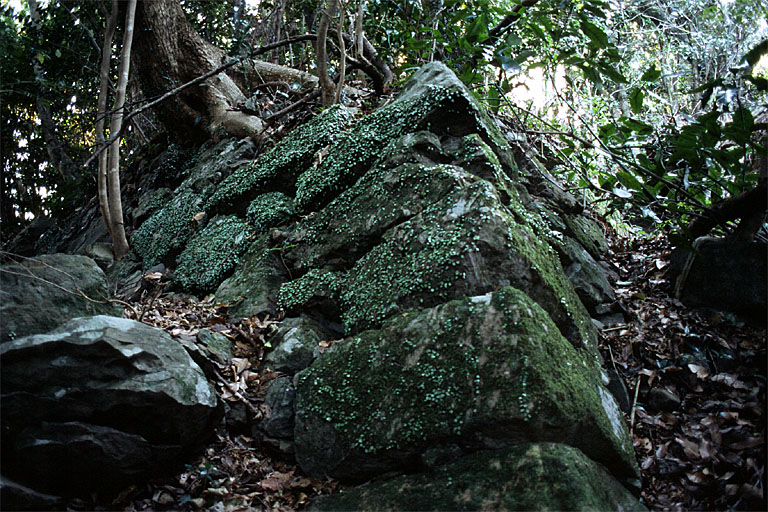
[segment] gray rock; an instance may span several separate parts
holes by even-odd
[[[51,254],[25,260],[21,263],[0,266],[0,343],[27,335],[46,332],[75,317],[102,314],[121,315],[119,308],[107,302],[110,292],[105,274],[93,260],[85,256],[61,254]]]
[[[295,318],[287,318],[281,322],[276,333],[269,341],[274,347],[265,357],[265,363],[278,371],[293,374],[308,367],[319,354],[318,345],[320,341],[332,339],[332,335],[315,321],[305,316]]]
[[[24,511],[57,510],[65,508],[65,500],[61,497],[38,492],[32,489],[0,476],[0,502],[4,510]]]
[[[269,407],[269,412],[261,423],[261,428],[267,436],[274,438],[285,439],[292,439],[294,434],[295,416],[294,411],[296,396],[295,390],[290,377],[284,376],[273,380],[268,389],[265,398],[265,404]]]
[[[207,376],[212,379],[217,379],[216,372],[230,363],[233,356],[233,351],[231,341],[227,337],[220,333],[204,328],[199,331],[194,341],[189,339],[179,338],[178,341],[187,351],[196,364],[198,364]]]
[[[215,294],[218,301],[230,304],[229,313],[230,317],[234,319],[249,317],[264,313],[275,315],[277,311],[276,306],[278,293],[281,285],[288,277],[277,250],[270,250],[267,236],[262,236],[254,242],[248,250],[241,258],[241,263],[232,276],[223,281],[217,289]]]
[[[0,361],[2,365],[0,402],[3,434],[3,474],[40,491],[69,494],[119,488],[142,478],[163,473],[204,442],[212,432],[219,415],[215,393],[198,366],[193,362],[179,343],[163,331],[128,319],[105,316],[73,319],[50,333],[17,339],[0,345]]]
[[[598,316],[597,305],[615,302],[615,295],[603,269],[585,249],[575,240],[569,237],[565,237],[564,243],[570,262],[565,267],[566,274],[572,283],[577,294],[592,316]]]
[[[332,476],[355,481],[410,465],[429,447],[450,442],[476,448],[496,448],[525,441],[555,441],[574,445],[621,477],[633,477],[637,470],[634,453],[624,420],[612,395],[602,385],[599,368],[593,359],[567,342],[541,307],[519,290],[507,288],[487,295],[449,302],[434,308],[401,315],[385,323],[380,330],[366,331],[336,343],[306,370],[296,375],[296,459],[304,470],[316,477]]]
[[[373,482],[332,495],[314,499],[309,509],[315,511],[329,511],[346,510],[369,511],[409,510],[418,511],[473,510],[588,510],[640,511],[646,510],[626,488],[600,466],[573,447],[552,443],[527,444],[493,452],[483,452],[467,456],[429,473],[402,476],[386,480]]]

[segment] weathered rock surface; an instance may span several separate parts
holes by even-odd
[[[563,444],[547,443],[532,443],[495,451],[485,451],[464,457],[448,465],[437,468],[434,472],[403,476],[387,480],[374,482],[337,494],[314,500],[309,510],[320,511],[354,510],[361,511],[379,511],[412,510],[416,511],[475,510],[568,510],[641,511],[645,509],[615,478],[577,449]]]
[[[319,342],[333,340],[334,336],[317,322],[306,316],[295,318],[289,318],[280,323],[277,331],[269,341],[274,348],[265,356],[265,363],[277,371],[293,374],[308,367],[319,354]]]
[[[2,415],[3,449],[2,474],[40,491],[66,494],[112,490],[136,480],[158,474],[183,461],[184,456],[204,442],[211,433],[218,415],[216,395],[201,371],[178,342],[162,331],[128,319],[104,316],[73,319],[52,332],[16,339],[0,346],[1,382],[0,404]]]
[[[686,304],[696,307],[706,307],[735,313],[761,325],[766,325],[768,310],[768,245],[764,243],[739,241],[710,238],[702,238],[696,242],[691,249],[677,249],[674,254],[672,271],[675,291]]]
[[[434,308],[398,316],[377,329],[338,342],[296,378],[296,456],[303,469],[317,477],[331,476],[359,481],[415,462],[426,448],[453,442],[469,451],[503,446],[528,441],[557,441],[575,446],[622,477],[634,477],[636,470],[633,448],[619,408],[600,380],[599,367],[576,350],[562,336],[543,309],[519,290],[508,287],[496,293],[454,301]]]
[[[46,332],[75,317],[103,314],[120,314],[120,309],[107,302],[110,292],[105,274],[93,260],[84,256],[61,254],[39,256],[19,263],[0,266],[0,343],[27,335]]]

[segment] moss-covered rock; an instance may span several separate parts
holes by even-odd
[[[250,204],[247,210],[246,217],[254,229],[255,233],[260,234],[265,232],[270,228],[280,225],[290,219],[294,212],[293,203],[291,199],[283,193],[277,192],[271,192],[256,197]]]
[[[131,238],[131,247],[143,261],[144,267],[148,268],[160,262],[172,262],[174,257],[182,250],[194,232],[194,217],[202,208],[202,197],[191,192],[182,192],[177,195],[161,209],[155,213],[134,232]]]
[[[436,62],[424,66],[415,74],[395,101],[371,114],[356,124],[349,134],[329,151],[320,166],[309,170],[299,177],[296,201],[302,211],[316,210],[325,205],[364,174],[377,160],[390,142],[406,134],[426,130],[440,136],[460,137],[474,132],[489,144],[513,173],[514,164],[508,153],[509,147],[502,135],[479,106],[469,91],[444,64]]]
[[[206,203],[206,211],[214,211],[231,212],[240,210],[259,194],[271,191],[291,192],[298,176],[309,167],[316,153],[331,143],[334,139],[352,120],[352,112],[341,106],[333,106],[303,125],[295,129],[271,150],[265,153],[252,163],[241,167],[224,180]]]
[[[563,218],[568,228],[568,234],[580,243],[590,254],[595,260],[600,260],[607,250],[607,244],[604,233],[602,229],[597,222],[583,215],[574,215],[563,215]]]
[[[408,510],[418,511],[475,510],[523,510],[530,511],[563,510],[641,511],[646,509],[612,476],[577,449],[563,444],[547,443],[532,443],[492,452],[482,452],[465,457],[432,473],[403,476],[387,480],[374,482],[332,496],[315,498],[309,510],[320,511],[355,510],[360,511],[385,511]]]
[[[264,313],[275,315],[277,311],[276,307],[280,286],[290,278],[280,258],[279,250],[271,249],[269,245],[269,237],[263,234],[254,242],[240,259],[241,263],[234,274],[229,277],[216,289],[215,294],[217,301],[230,304],[229,315],[233,318],[245,318]]]
[[[453,166],[406,163],[393,168],[381,166],[368,173],[324,209],[295,228],[286,257],[289,263],[303,269],[331,261],[342,267],[350,267],[338,291],[338,302],[348,334],[377,326],[385,319],[408,309],[433,306],[452,299],[480,294],[509,285],[525,290],[548,312],[565,336],[578,346],[585,346],[596,355],[596,335],[587,314],[564,274],[552,249],[525,224],[519,223],[501,203],[497,191],[490,183]],[[295,286],[286,284],[292,295]]]
[[[402,466],[432,445],[455,442],[468,448],[495,447],[529,441],[556,441],[574,445],[621,476],[634,476],[637,470],[632,446],[618,406],[601,384],[598,366],[564,339],[545,311],[519,290],[509,287],[491,294],[454,301],[416,313],[405,313],[386,322],[380,330],[366,331],[337,343],[296,378],[297,405],[296,456],[303,469],[316,476],[328,475],[357,480]]]
[[[186,289],[190,291],[207,291],[215,289],[235,267],[252,242],[251,229],[247,223],[233,216],[215,218],[189,242],[179,257],[175,275],[179,283]]]

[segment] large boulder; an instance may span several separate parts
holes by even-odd
[[[551,443],[532,443],[496,451],[485,451],[465,457],[432,472],[406,476],[370,483],[341,493],[313,500],[310,511],[336,511],[341,510],[374,511],[408,510],[417,511],[474,510],[568,510],[641,511],[645,509],[616,479],[578,450],[567,445]]]
[[[2,366],[0,402],[3,443],[2,474],[40,491],[65,494],[114,490],[140,479],[157,475],[169,470],[209,437],[219,414],[215,392],[182,346],[163,331],[128,319],[106,316],[95,316],[71,320],[50,333],[16,339],[0,346],[0,362]]]
[[[331,476],[359,481],[381,473],[415,464],[428,449],[447,444],[455,444],[468,451],[510,445],[525,441],[556,441],[575,446],[593,459],[604,464],[620,477],[635,477],[637,470],[631,440],[613,396],[603,386],[598,365],[587,359],[564,338],[544,310],[522,292],[510,287],[486,295],[453,301],[431,309],[400,315],[376,329],[339,341],[296,379],[296,458],[304,470],[317,477]]]
[[[110,293],[106,275],[93,260],[85,256],[62,254],[50,254],[26,259],[19,263],[0,266],[0,343],[32,334],[46,332],[75,317],[103,314],[120,315],[120,310],[108,301]]]

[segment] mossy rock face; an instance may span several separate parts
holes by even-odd
[[[255,147],[251,139],[247,138],[238,140],[230,139],[223,140],[211,148],[203,151],[195,160],[195,165],[188,168],[185,172],[186,177],[176,191],[189,191],[199,194],[204,197],[209,197],[223,180],[229,176],[232,172],[251,162],[255,155]]]
[[[452,299],[480,294],[509,285],[525,290],[547,311],[564,334],[577,346],[585,346],[596,356],[596,334],[586,313],[551,248],[526,225],[517,222],[511,212],[502,205],[497,191],[490,183],[453,166],[406,163],[392,168],[380,166],[367,174],[320,212],[300,224],[289,238],[285,261],[301,271],[325,263],[348,269],[335,272],[338,285],[334,296],[324,295],[332,299],[338,297],[337,305],[348,334],[375,327],[388,317],[413,308],[430,307]],[[281,295],[284,306],[294,310],[315,293],[306,279],[300,283],[284,285]]]
[[[352,113],[341,105],[330,108],[303,125],[295,129],[271,150],[261,156],[252,163],[241,167],[224,180],[206,203],[206,211],[236,212],[258,195],[270,191],[293,192],[297,177],[309,167],[316,153],[331,143],[335,138],[352,120]]]
[[[330,496],[317,498],[309,505],[312,511],[354,510],[359,511],[390,511],[403,510],[426,511],[465,510],[520,510],[531,511],[564,510],[642,511],[647,509],[611,475],[577,449],[564,444],[548,443],[531,443],[492,452],[482,452],[467,456],[451,464],[437,468],[433,473],[402,476],[387,480],[374,482]]]
[[[184,248],[194,231],[194,217],[202,208],[203,197],[191,192],[181,192],[140,226],[133,234],[130,242],[133,249],[142,260],[144,267],[148,268],[161,262],[171,262],[176,255]]]
[[[595,260],[600,260],[606,252],[608,248],[604,233],[602,229],[597,222],[583,215],[562,215],[568,228],[568,233],[584,247]]]
[[[308,474],[359,480],[413,463],[428,447],[451,442],[473,449],[503,446],[528,441],[559,441],[575,446],[622,477],[635,477],[637,468],[629,435],[616,402],[600,381],[599,367],[564,339],[545,311],[521,291],[509,287],[491,294],[454,301],[416,313],[405,313],[386,322],[379,330],[366,331],[337,343],[296,378],[297,399],[295,440],[297,461]]]
[[[188,291],[205,291],[215,289],[240,262],[240,257],[245,253],[252,241],[250,225],[234,216],[227,216],[215,218],[189,242],[178,259],[178,265],[176,269],[176,280]]]
[[[216,290],[215,295],[218,302],[230,303],[229,314],[231,318],[245,318],[264,313],[268,313],[274,316],[278,312],[276,307],[280,286],[289,278],[281,261],[279,251],[270,249],[268,235],[262,235],[250,246],[245,254],[240,258],[241,262],[235,273],[222,282]]]
[[[291,199],[283,193],[277,192],[271,192],[256,197],[250,204],[246,214],[246,218],[253,227],[255,232],[260,234],[265,233],[268,229],[281,224],[289,220],[294,213],[293,203]]]
[[[345,138],[332,147],[319,166],[304,173],[298,179],[296,201],[300,210],[306,212],[320,209],[371,168],[391,141],[409,133],[427,130],[439,136],[461,137],[475,132],[491,146],[510,172],[515,175],[515,165],[509,154],[509,146],[466,87],[443,63],[435,62],[422,67],[407,84],[403,92],[392,103],[359,121]]]

